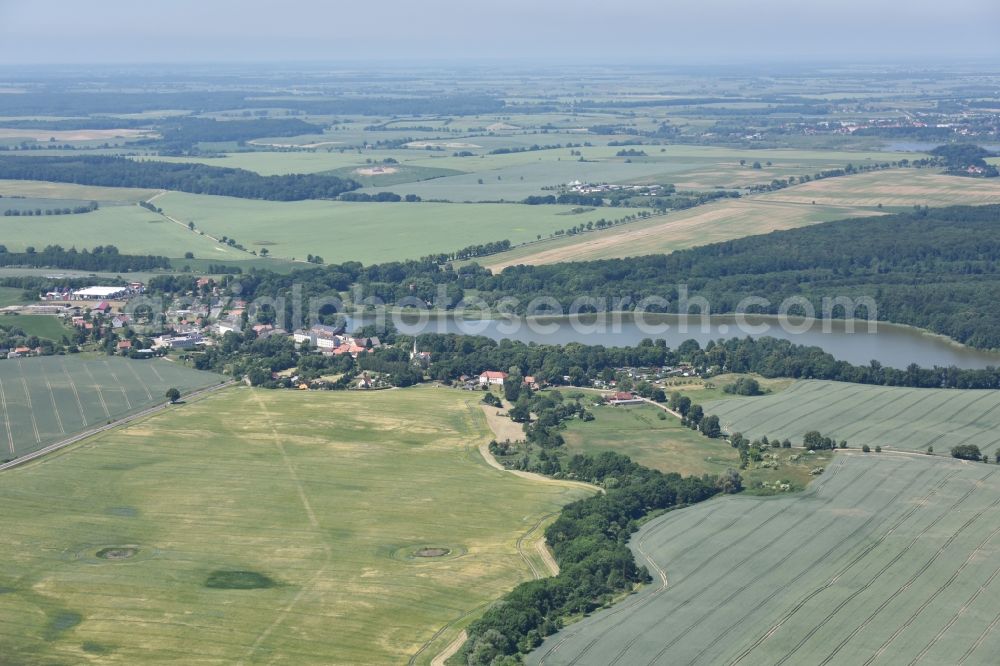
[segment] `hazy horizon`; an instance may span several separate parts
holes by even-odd
[[[829,8],[788,0],[762,0],[749,8],[721,0],[680,0],[668,4],[649,0],[628,0],[613,6],[591,0],[540,2],[513,1],[478,8],[456,0],[429,0],[419,4],[390,0],[363,7],[299,0],[277,5],[259,0],[200,2],[189,0],[151,0],[142,4],[111,0],[94,5],[64,0],[0,0],[0,62],[6,65],[83,64],[289,63],[352,62],[512,62],[546,64],[650,62],[684,65],[747,63],[988,61],[1000,58],[1000,4],[992,0],[955,0],[944,7],[937,3],[887,0],[876,6],[861,0],[845,0]]]

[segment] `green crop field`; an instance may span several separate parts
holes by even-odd
[[[29,246],[40,248],[56,242],[64,247],[89,248],[99,245],[113,244],[123,253],[160,255],[170,257],[183,257],[185,252],[192,251],[196,257],[238,260],[252,256],[229,247],[225,247],[206,237],[190,231],[180,224],[174,223],[162,216],[135,205],[103,207],[87,214],[32,217],[0,217],[0,227],[3,231],[4,244],[12,251],[22,251]]]
[[[730,432],[740,431],[751,438],[778,435],[789,438],[800,446],[804,432],[815,430],[839,440],[846,439],[853,449],[865,445],[910,451],[924,451],[932,445],[936,453],[948,454],[950,447],[960,444],[976,444],[984,453],[996,451],[1000,445],[1000,391],[983,390],[928,389],[874,386],[814,380],[800,380],[783,392],[774,395],[707,402],[704,406],[705,412],[718,415],[724,429]]]
[[[25,290],[12,287],[0,287],[0,307],[4,307],[12,305],[23,303],[22,296]],[[0,324],[4,323],[8,320],[0,319]]]
[[[627,455],[637,462],[667,472],[677,472],[685,475],[718,474],[727,468],[739,466],[739,458],[734,449],[724,440],[710,439],[681,425],[675,417],[667,415],[660,408],[640,405],[625,407],[598,406],[590,409],[596,419],[586,422],[576,419],[569,421],[563,435],[567,452],[596,454],[609,449]],[[663,412],[667,419],[657,418]]]
[[[156,190],[129,188],[91,186],[68,183],[57,183],[42,181],[5,180],[0,178],[0,195],[6,196],[21,196],[39,198],[72,199],[88,201],[95,200],[101,202],[137,202],[148,199],[156,194]]]
[[[416,663],[428,663],[483,606],[531,575],[529,566],[519,555],[518,540],[551,513],[587,492],[557,483],[525,479],[487,466],[476,447],[490,436],[482,413],[468,393],[425,387],[381,392],[303,392],[230,389],[96,437],[58,454],[4,473],[0,489],[4,536],[0,543],[0,643],[4,662],[23,663],[403,663],[429,642]]]
[[[33,335],[59,342],[65,336],[73,332],[59,317],[50,315],[5,315],[0,317],[0,326],[17,328],[21,330],[27,335]]]
[[[183,392],[218,383],[220,376],[186,368],[178,364],[157,360],[131,360],[117,357],[73,355],[1,360],[0,368],[0,459],[9,459],[23,455],[87,429],[165,401],[164,394],[168,388],[175,387]]]
[[[578,215],[563,215],[571,206],[534,206],[493,204],[391,203],[356,203],[325,201],[272,202],[170,192],[155,201],[166,214],[185,223],[193,221],[198,229],[216,237],[229,236],[250,249],[267,248],[274,257],[303,259],[309,254],[320,255],[326,262],[359,261],[367,263],[417,258],[431,253],[457,250],[469,245],[507,239],[514,243],[524,242],[579,223],[626,214],[619,211],[596,210]],[[217,258],[203,250],[195,250],[196,257]],[[224,258],[248,258],[245,253]],[[173,224],[183,233],[183,226]]]
[[[630,541],[638,560],[648,567],[655,581],[624,601],[573,624],[546,640],[527,660],[529,664],[873,664],[995,664],[1000,647],[1000,616],[995,601],[1000,590],[1000,468],[911,455],[839,453],[825,473],[802,494],[765,498],[729,496],[667,514],[648,522]]]

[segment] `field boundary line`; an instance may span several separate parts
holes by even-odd
[[[168,402],[153,406],[103,425],[81,432],[15,459],[7,463],[0,464],[0,471],[19,466],[65,448],[71,445],[101,433],[129,424],[145,417],[153,415],[170,407],[172,403]],[[185,402],[231,386],[237,384],[235,379],[230,381],[196,390],[185,396]]]
[[[17,456],[16,455],[10,422],[9,413],[2,381],[0,379],[0,407],[2,407],[4,415],[5,426],[7,434],[8,442],[11,455]]]
[[[468,639],[468,635],[466,630],[462,630],[453,642],[446,646],[444,650],[433,658],[430,662],[431,666],[445,666],[446,661],[457,653]]]

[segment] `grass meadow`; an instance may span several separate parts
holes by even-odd
[[[119,357],[72,355],[0,360],[0,459],[5,460],[21,456],[77,433],[164,401],[167,388],[175,387],[184,392],[218,383],[219,375],[189,369],[178,364],[157,360],[131,360]],[[40,315],[39,319],[56,319]]]
[[[380,392],[300,392],[232,388],[110,432],[3,475],[0,498],[4,514],[4,538],[0,542],[0,638],[5,660],[21,663],[361,663],[402,663],[429,643],[416,662],[428,663],[482,607],[531,575],[528,563],[518,556],[517,541],[560,507],[587,491],[522,478],[487,466],[476,448],[490,437],[482,412],[467,392],[422,387]]]
[[[850,665],[878,663],[993,664],[1000,647],[1000,635],[993,630],[1000,620],[995,601],[999,587],[1000,468],[927,457],[842,453],[804,493],[777,497],[728,496],[666,514],[645,524],[629,543],[639,561],[648,567],[655,581],[612,608],[599,611],[550,637],[525,660],[530,664],[747,664],[822,663]]]
[[[0,325],[18,328],[28,335],[32,335],[53,340],[59,342],[63,338],[74,331],[59,317],[51,315],[20,315],[8,315],[0,316]],[[22,294],[24,290],[19,290]]]
[[[816,380],[799,380],[783,392],[765,396],[712,401],[704,404],[705,412],[718,415],[724,429],[730,432],[739,431],[752,438],[777,435],[790,438],[795,445],[801,445],[804,432],[815,430],[839,440],[846,439],[852,449],[864,445],[907,451],[926,451],[929,446],[937,453],[947,455],[950,447],[960,444],[976,444],[985,453],[993,454],[1000,446],[1000,392],[991,390],[928,389],[872,386]]]
[[[676,472],[686,475],[717,474],[739,465],[739,458],[734,449],[725,441],[710,439],[681,425],[675,417],[666,414],[657,407],[640,405],[627,407],[596,406],[590,409],[596,419],[588,422],[574,419],[568,422],[566,430],[562,432],[567,453],[595,454],[608,450],[627,455],[637,462],[667,472]],[[667,417],[661,420],[658,414],[663,414]]]

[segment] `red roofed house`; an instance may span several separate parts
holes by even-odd
[[[117,343],[117,349],[121,351],[131,350],[132,344],[130,340],[122,340]]]
[[[629,392],[617,392],[607,397],[608,404],[614,406],[643,404],[644,401],[633,394]]]
[[[479,377],[479,383],[484,386],[491,385],[503,385],[504,381],[507,377],[507,373],[500,371],[484,371]]]

